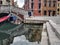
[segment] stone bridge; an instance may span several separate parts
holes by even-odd
[[[19,17],[20,17],[21,20],[24,20],[24,16],[28,15],[28,11],[25,10],[14,6],[4,5],[0,5],[0,13],[9,13],[10,12],[15,14]]]

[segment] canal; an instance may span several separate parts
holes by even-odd
[[[42,36],[42,32],[43,24],[25,24],[23,25],[21,30],[25,31],[27,32],[24,32],[24,34],[20,36],[14,37],[13,42],[13,43],[9,45],[40,45],[41,40]],[[25,30],[23,30],[23,29],[24,29]]]

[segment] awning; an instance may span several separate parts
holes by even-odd
[[[1,18],[0,17],[0,22],[2,22],[8,19],[10,16],[8,15],[9,16],[5,16]]]

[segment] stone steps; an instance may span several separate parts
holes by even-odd
[[[46,23],[44,23],[43,26],[42,34],[41,45],[48,45],[48,38],[46,30]]]
[[[59,45],[60,43],[60,41],[53,30],[52,29],[52,28],[48,22],[45,24],[47,25],[47,29],[48,35],[49,45]]]
[[[46,32],[42,32],[42,34],[41,45],[48,45],[48,40]]]
[[[55,23],[51,20],[49,20],[49,22],[51,26],[55,32],[56,36],[60,39],[60,26]]]

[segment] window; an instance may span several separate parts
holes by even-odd
[[[33,7],[34,3],[31,3],[31,9],[33,9]]]
[[[47,0],[44,0],[44,6],[48,5],[47,4]]]
[[[32,12],[34,11],[32,10],[31,10]]]
[[[40,13],[42,11],[39,10],[38,12]]]
[[[56,15],[56,11],[53,11],[53,15],[52,13],[53,16]]]
[[[53,7],[55,7],[56,3],[56,1],[53,1]]]
[[[5,0],[8,2],[10,2],[10,0]]]
[[[58,15],[60,14],[58,13],[57,13]]]
[[[29,11],[28,10],[28,15],[31,16],[31,12]]]
[[[49,17],[51,14],[51,10],[48,10],[49,14],[48,13]]]
[[[59,11],[59,8],[56,10]]]
[[[58,2],[58,6],[59,8],[59,4]]]
[[[2,4],[2,1],[0,1],[0,4]]]
[[[34,0],[31,0],[32,3]]]
[[[47,2],[47,0],[44,0],[44,2]]]
[[[44,11],[44,15],[46,16],[47,15],[47,11]]]
[[[59,1],[60,1],[60,0],[57,0]]]
[[[60,7],[60,3],[58,3],[58,7]]]
[[[40,2],[41,0],[38,1]]]
[[[38,0],[40,1],[42,0]]]
[[[47,4],[45,2],[44,4],[45,8]]]
[[[51,7],[51,1],[49,1],[49,7]]]
[[[53,7],[55,7],[55,3],[53,3]]]
[[[34,0],[30,0],[32,1]]]
[[[41,7],[41,3],[39,3],[39,10]]]

